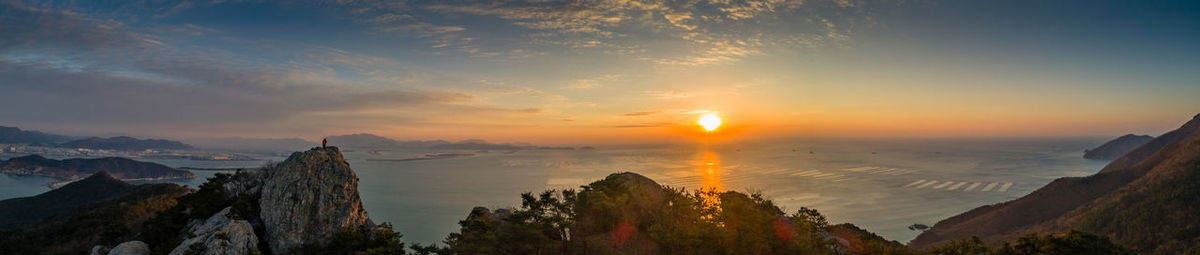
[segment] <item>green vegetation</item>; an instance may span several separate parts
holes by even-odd
[[[1112,242],[1109,238],[1088,233],[1073,230],[1063,235],[1040,235],[1033,233],[1020,237],[1012,243],[1005,242],[1001,247],[987,247],[977,236],[971,239],[955,241],[928,250],[932,254],[955,255],[1024,255],[1047,254],[1081,254],[1102,255],[1135,254]]]
[[[176,198],[187,192],[183,188],[171,183],[145,187],[145,194],[159,194],[143,199],[109,204],[93,209],[84,209],[64,220],[56,220],[39,223],[30,227],[0,232],[0,254],[87,254],[93,245],[101,244],[111,246],[138,236],[142,229],[142,223],[154,215],[177,204]]]
[[[1090,211],[1079,218],[1078,228],[1090,232],[1111,234],[1115,240],[1141,253],[1152,254],[1200,254],[1200,226],[1194,223],[1200,220],[1200,166],[1200,162],[1194,161],[1180,164],[1177,172],[1169,178],[1160,178],[1161,183],[1138,189],[1127,189],[1112,198],[1098,200],[1090,207]]]
[[[405,254],[404,245],[401,239],[402,235],[398,232],[394,231],[392,227],[389,223],[384,223],[370,231],[366,231],[355,229],[344,229],[337,234],[333,240],[326,246],[309,245],[289,251],[289,254],[300,255],[348,255],[352,254],[363,255]]]
[[[735,192],[691,191],[663,187],[637,174],[612,174],[606,179],[583,187],[579,190],[547,191],[535,196],[531,193],[523,193],[521,209],[491,211],[478,207],[464,220],[460,222],[461,230],[447,237],[445,248],[426,246],[415,249],[426,254],[716,254],[837,254],[846,252],[837,243],[839,239],[828,234],[830,227],[823,215],[812,209],[803,208],[788,216],[770,201],[757,194],[747,195]],[[912,252],[896,242],[878,241],[865,252],[879,254]]]
[[[187,238],[186,234],[188,222],[192,220],[204,220],[223,209],[231,205],[234,201],[222,186],[229,182],[234,175],[219,173],[200,186],[198,191],[180,197],[176,206],[171,207],[144,223],[144,233],[142,240],[148,244],[154,254],[167,254],[181,242]]]

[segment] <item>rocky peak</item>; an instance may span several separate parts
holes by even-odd
[[[297,152],[265,174],[265,180],[261,191],[260,216],[265,228],[265,234],[272,251],[278,254],[285,254],[292,249],[309,244],[326,245],[340,230],[349,228],[363,230],[371,227],[357,190],[358,178],[345,160],[337,147],[319,147],[303,152]]]

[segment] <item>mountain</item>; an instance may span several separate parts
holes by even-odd
[[[268,153],[291,152],[307,149],[319,144],[318,143],[297,138],[251,138],[230,137],[226,138],[191,139],[183,141],[198,148],[212,150],[232,152]]]
[[[185,178],[193,178],[194,174],[188,171],[178,170],[161,164],[137,161],[125,158],[113,157],[90,159],[79,158],[59,160],[49,159],[36,154],[27,156],[17,157],[0,162],[0,172],[6,173],[43,176],[65,179],[77,179],[92,175],[99,172],[107,172],[116,178],[126,180]]]
[[[84,139],[71,141],[59,144],[58,147],[69,148],[78,148],[97,149],[114,150],[137,151],[152,149],[185,150],[194,148],[190,145],[176,141],[160,139],[139,139],[126,136],[119,136],[108,138],[91,137]]]
[[[130,201],[135,201],[163,194],[181,191],[183,188],[174,184],[150,184],[138,186],[125,183],[104,172],[100,171],[82,180],[71,183],[59,188],[31,197],[16,198],[0,201],[0,230],[22,225],[31,224],[54,219],[65,219],[77,213],[81,210]]]
[[[988,243],[998,243],[1028,232],[1047,233],[1064,233],[1071,228],[1106,236],[1141,253],[1191,253],[1200,252],[1200,221],[1200,114],[1177,129],[1162,135],[1113,161],[1098,173],[1092,176],[1060,178],[1026,196],[1012,201],[980,207],[939,222],[909,243],[912,247],[923,248],[975,236]]]
[[[0,143],[17,144],[52,144],[69,141],[75,138],[66,136],[44,133],[36,131],[25,131],[15,127],[0,126]]]
[[[395,140],[371,134],[363,133],[358,134],[332,136],[325,138],[331,145],[350,147],[388,147],[397,145],[399,142]]]
[[[132,185],[121,182],[101,171],[87,178],[33,197],[18,198],[0,201],[0,250],[0,254],[88,254],[96,243],[116,242],[124,236],[136,234],[143,223],[156,214],[176,204],[176,199],[190,193],[190,189],[174,184],[154,184]],[[118,251],[130,247],[116,247]]]
[[[1154,137],[1147,135],[1141,135],[1127,134],[1105,143],[1096,148],[1085,151],[1084,158],[1092,159],[1113,160],[1139,147],[1152,140]]]
[[[471,139],[454,142],[442,140],[414,141],[399,141],[371,134],[362,133],[360,134],[334,136],[326,138],[330,145],[334,145],[361,148],[365,147],[370,148],[390,147],[405,148],[413,148],[443,150],[496,150],[501,151],[524,150],[574,150],[574,147],[562,147],[538,146],[522,143],[490,143],[483,140],[475,139]]]

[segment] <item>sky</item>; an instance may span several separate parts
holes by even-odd
[[[460,139],[554,144],[683,141],[708,136],[726,139],[766,139],[792,137],[992,137],[1115,136],[1127,133],[1162,134],[1200,111],[1200,4],[1190,1],[936,1],[775,0],[597,1],[514,0],[490,1],[225,1],[0,1],[0,125],[83,135],[125,134],[169,138],[239,137],[317,139],[324,136],[366,132],[401,140]],[[720,114],[725,125],[710,134],[695,124],[702,113]]]

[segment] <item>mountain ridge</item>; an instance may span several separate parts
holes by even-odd
[[[1168,169],[1176,166],[1169,163],[1200,156],[1192,153],[1200,150],[1200,116],[1199,114],[1179,128],[1166,133],[1115,160],[1094,175],[1083,177],[1070,177],[1060,178],[1029,194],[1015,200],[979,207],[958,215],[942,220],[910,242],[916,248],[931,247],[945,242],[977,236],[985,242],[992,243],[1009,240],[1028,232],[1060,232],[1083,226],[1072,224],[1069,215],[1097,215],[1087,209],[1106,199],[1114,199],[1126,190],[1155,189],[1156,185],[1147,181],[1146,176],[1159,176],[1188,171]],[[1094,231],[1115,237],[1121,237],[1101,228],[1084,228],[1085,231]],[[1152,249],[1143,244],[1135,247],[1144,252]]]

